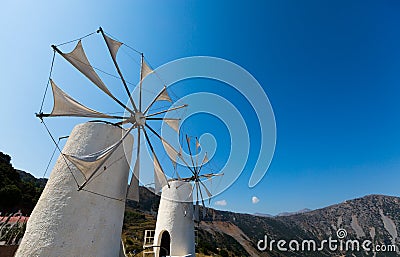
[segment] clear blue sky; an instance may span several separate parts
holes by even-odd
[[[226,200],[227,205],[213,207],[242,212],[276,213],[307,208],[317,208],[368,194],[384,194],[400,196],[400,123],[399,119],[400,109],[400,3],[396,1],[270,1],[245,3],[241,1],[122,1],[117,3],[92,1],[8,1],[2,4],[0,20],[2,38],[0,52],[1,118],[0,150],[12,156],[13,166],[30,172],[38,177],[42,176],[53,147],[41,124],[33,115],[39,108],[51,61],[51,44],[64,42],[94,31],[100,26],[123,41],[144,52],[155,67],[178,58],[196,55],[216,56],[236,63],[250,72],[262,85],[274,109],[277,127],[277,144],[274,158],[266,176],[255,188],[249,189],[247,185],[254,160],[250,160],[238,182],[214,200]],[[67,121],[63,133],[68,133],[76,121]],[[101,98],[91,99],[82,92],[81,99],[101,103]],[[261,199],[256,205],[251,202],[252,195]],[[225,94],[222,84],[214,93]],[[259,132],[255,131],[250,140],[256,141]],[[199,117],[192,125],[202,121],[207,117]],[[241,109],[245,112],[250,108],[243,103]],[[250,152],[254,154],[259,146],[255,145]],[[213,87],[198,83],[211,91]],[[234,92],[229,92],[227,97],[234,97]],[[223,161],[224,149],[219,155]],[[206,132],[199,128],[196,133]],[[216,134],[225,132],[222,128]]]

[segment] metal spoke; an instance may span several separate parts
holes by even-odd
[[[128,199],[132,200],[139,201],[139,193],[140,195],[139,188],[140,168],[140,127],[139,125],[137,132],[138,132],[137,137],[137,151],[135,164],[131,179],[131,184],[130,182],[128,191],[127,195],[127,198],[132,197]],[[133,197],[132,196],[133,193]]]
[[[189,193],[189,197],[192,196],[195,188],[193,185],[190,195]],[[184,185],[183,183],[182,185]]]
[[[152,131],[152,133],[156,135],[161,141],[166,143],[170,147],[176,151],[168,142],[169,141],[167,141],[160,136],[156,131],[147,124],[144,125],[148,128],[149,128],[150,131]],[[195,173],[191,168],[190,166],[182,156],[178,153],[178,155],[177,155],[184,163],[187,167],[193,174],[194,176],[195,174]]]
[[[189,138],[186,134],[186,139],[188,147],[189,153],[190,153],[190,157],[193,167],[193,168],[195,171],[195,175],[197,178],[198,173],[196,169],[196,166],[194,164],[193,158],[190,146],[190,142],[189,144],[190,140]]]
[[[149,117],[151,118],[146,118],[146,120],[164,120],[162,121],[167,120],[182,120],[179,118],[165,118],[157,117],[159,118],[155,117]]]
[[[142,73],[144,60],[144,56],[142,52],[141,55],[141,67],[140,74],[141,72],[140,76],[139,89],[139,109],[141,112],[142,106],[142,80],[143,82]]]
[[[202,203],[203,207],[203,220],[205,216],[204,210],[205,212],[205,207],[204,200],[201,189],[200,184],[198,188],[198,189],[200,193]],[[200,180],[199,181],[200,183]]]
[[[141,128],[142,127],[138,126],[137,142],[137,159],[139,159],[140,153],[140,138],[141,140],[140,136],[140,132]]]
[[[139,161],[140,161],[140,150],[141,146],[140,143],[141,139],[140,134],[141,127],[139,126],[138,125],[137,136],[137,147],[136,162]],[[139,181],[140,165],[138,165],[138,166],[138,173],[137,171],[138,178],[137,178]]]
[[[146,118],[146,120],[149,116],[150,117],[161,114],[172,111],[187,107],[189,105],[185,104],[177,107],[172,108],[162,111],[147,115]]]
[[[208,190],[204,183],[200,180],[199,179],[200,184],[204,187],[209,198],[213,197],[212,196],[211,192]]]
[[[199,213],[199,206],[198,208],[199,203],[198,205],[199,199],[199,188],[200,190],[198,182],[199,181],[195,181],[196,191],[196,205],[197,211],[196,209],[198,218],[200,221],[199,215],[198,217]]]
[[[143,113],[145,115],[147,112],[157,100],[160,95],[164,92],[165,89],[166,91],[166,87],[164,85],[164,89],[159,92],[158,94],[152,101],[148,106]]]
[[[195,147],[196,161],[196,167],[198,167],[198,147],[197,145],[199,144],[198,139],[199,138],[195,137],[196,142],[195,143]],[[198,173],[200,173],[201,167],[198,169]]]
[[[49,113],[36,113],[35,116],[41,119],[43,118],[52,116],[53,117],[58,117],[62,116],[67,117],[72,117],[89,118],[98,118],[98,116],[88,116],[70,115],[66,116],[62,115],[53,115],[53,116]],[[105,114],[109,117],[105,117],[108,119],[126,119],[129,117],[119,116],[114,116]]]
[[[199,178],[204,178],[202,177],[206,178],[210,178],[216,176],[222,176],[225,174],[223,173],[210,173],[208,174],[200,175]]]
[[[112,56],[112,52],[110,47],[106,39],[104,32],[101,27],[100,27],[98,31],[99,33],[100,31],[106,43],[108,49],[112,58],[113,62],[120,77],[126,91],[128,95],[133,107],[135,112],[137,112],[138,111],[136,106],[134,102],[131,94],[129,90],[125,80],[119,67],[116,61]]]
[[[162,168],[156,154],[155,153],[154,149],[151,143],[147,133],[145,129],[143,127],[143,130],[146,140],[148,143],[152,152],[154,157],[158,163],[160,167],[162,172],[163,172],[166,182],[167,181],[168,186],[169,188],[169,184],[165,176],[165,173]]]

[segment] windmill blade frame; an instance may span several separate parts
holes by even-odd
[[[43,123],[43,118],[55,116],[69,116],[91,118],[116,119],[120,121],[111,124],[118,126],[126,124],[132,124],[123,138],[134,129],[138,129],[137,138],[138,143],[134,171],[131,178],[131,182],[127,189],[127,199],[132,198],[137,199],[138,191],[140,168],[141,131],[145,137],[145,142],[150,146],[154,161],[155,169],[155,173],[159,176],[158,180],[162,181],[162,184],[168,183],[164,170],[161,165],[156,153],[147,134],[146,129],[154,131],[146,121],[152,121],[173,122],[174,124],[181,119],[175,118],[162,118],[156,116],[187,107],[187,105],[183,105],[152,113],[150,113],[151,108],[156,101],[165,101],[172,102],[171,98],[168,94],[166,86],[158,93],[150,104],[143,111],[142,106],[142,89],[144,79],[150,74],[155,72],[147,62],[144,56],[144,54],[126,45],[127,47],[132,49],[140,55],[141,65],[140,64],[139,99],[138,106],[134,101],[125,79],[117,61],[117,56],[118,50],[125,44],[107,35],[101,27],[97,31],[98,35],[100,33],[105,42],[112,61],[132,106],[133,110],[119,100],[109,89],[104,83],[95,70],[98,70],[113,77],[113,75],[103,71],[93,66],[88,59],[83,47],[82,39],[95,33],[94,32],[78,39],[61,44],[52,46],[54,54],[48,82],[39,113],[36,116],[40,118]],[[88,79],[104,93],[122,107],[125,111],[129,112],[129,116],[122,116],[110,115],[99,112],[85,106],[68,95],[56,86],[51,77],[56,53],[60,55],[77,70]],[[95,168],[88,173],[83,184],[78,185],[78,190],[82,190],[99,170],[115,149],[111,149],[109,153],[106,148],[99,152],[99,157],[102,151],[107,152],[103,157],[95,158],[96,153],[93,153],[93,157],[87,156],[72,156],[64,155],[59,148],[59,152],[63,154],[65,161],[69,160],[80,170],[89,165],[85,161],[95,160]],[[55,101],[52,113],[48,114],[41,113],[48,85],[51,84],[53,89],[53,97]],[[58,46],[78,41],[71,53],[65,53],[60,50]],[[63,111],[69,108],[70,112]],[[115,146],[117,148],[122,141]],[[50,131],[46,128],[52,138]],[[56,94],[59,95],[56,101]],[[58,103],[64,103],[62,106]],[[109,124],[111,122],[103,121]]]

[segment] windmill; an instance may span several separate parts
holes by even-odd
[[[125,104],[113,94],[111,88],[105,84],[96,71],[110,75],[90,63],[82,46],[83,39],[97,33],[94,32],[78,39],[59,45],[53,45],[53,59],[48,82],[40,109],[36,116],[40,119],[60,153],[45,188],[32,213],[28,222],[25,234],[15,256],[64,256],[66,248],[70,256],[117,256],[122,248],[120,239],[126,199],[139,200],[139,183],[141,140],[143,136],[151,151],[153,159],[156,190],[170,186],[150,139],[151,133],[161,138],[150,122],[163,121],[178,132],[179,119],[161,117],[165,113],[182,109],[185,105],[153,112],[152,107],[159,101],[172,102],[166,87],[156,94],[148,106],[144,106],[142,95],[145,78],[153,74],[158,75],[150,66],[142,53],[116,40],[100,28],[97,32],[103,38],[118,76],[112,76],[120,81],[129,100],[129,104]],[[52,75],[55,56],[59,55],[75,68],[121,108],[123,115],[116,115],[99,112],[84,105],[63,91],[54,81]],[[117,61],[118,50],[125,46],[140,55],[140,79],[138,84],[139,100],[135,102],[128,87],[129,81],[125,79]],[[88,122],[76,125],[69,136],[62,150],[46,124],[46,120],[53,117],[82,117],[96,120],[96,122]],[[53,97],[53,107],[51,112],[45,114],[42,110],[48,86],[51,86]],[[129,188],[127,184],[133,152],[133,138],[132,133],[135,129],[137,133],[136,148],[136,158]],[[60,48],[64,44],[78,42],[70,53],[63,52]]]
[[[216,173],[200,174],[203,167],[209,161],[206,152],[203,159],[199,164],[198,155],[198,151],[201,146],[199,142],[197,137],[195,137],[195,158],[193,155],[190,145],[190,137],[186,134],[186,140],[188,148],[190,158],[191,166],[187,165],[191,172],[192,172],[192,176],[184,178],[180,178],[178,179],[185,182],[189,182],[193,183],[192,194],[195,190],[196,199],[194,209],[194,219],[199,225],[200,220],[199,211],[199,202],[201,201],[203,208],[202,218],[204,219],[206,214],[206,209],[203,194],[203,189],[208,196],[209,204],[211,200],[212,194],[202,180],[203,179],[209,180],[216,176],[222,176],[224,173]]]
[[[182,149],[178,152],[171,147],[167,142],[162,140],[166,150],[172,160],[179,158],[183,163],[183,168],[188,168],[193,176],[181,178],[177,172],[177,178],[169,180],[170,187],[164,186],[161,194],[161,198],[158,211],[157,220],[154,236],[153,252],[155,256],[195,256],[195,243],[194,220],[199,226],[199,201],[203,206],[203,219],[205,215],[205,205],[203,195],[203,189],[210,200],[212,195],[204,183],[202,179],[211,179],[215,176],[219,176],[224,175],[212,173],[201,175],[201,172],[208,160],[206,153],[200,163],[199,161],[199,153],[200,143],[196,137],[195,157],[190,146],[190,138],[186,134],[186,138],[190,159],[189,161],[182,157]],[[195,205],[193,209],[193,201],[195,198]]]
[[[120,47],[124,45],[123,43],[113,39],[100,27],[96,33],[100,33],[104,40],[108,49],[113,63],[128,97],[131,107],[115,97],[106,85],[102,81],[89,61],[82,46],[82,39],[86,37],[79,39],[77,44],[71,53],[65,53],[60,50],[58,46],[52,45],[54,52],[60,55],[73,66],[116,103],[121,106],[127,115],[123,116],[108,115],[89,108],[80,103],[60,89],[53,80],[50,73],[49,82],[52,89],[54,102],[53,109],[50,113],[42,113],[43,103],[40,111],[36,115],[44,123],[44,118],[61,116],[66,117],[81,117],[113,120],[112,124],[118,126],[129,125],[129,127],[119,141],[100,151],[84,156],[79,156],[62,153],[64,157],[76,166],[85,176],[85,181],[78,185],[78,190],[82,190],[95,176],[100,171],[104,163],[121,144],[130,132],[137,129],[137,147],[136,158],[127,195],[128,199],[139,201],[139,183],[140,167],[141,135],[143,134],[152,154],[154,163],[154,176],[156,188],[159,191],[164,185],[169,184],[149,137],[148,131],[160,137],[158,133],[150,126],[149,121],[164,121],[175,130],[178,131],[178,126],[179,119],[175,118],[166,118],[160,117],[160,115],[186,107],[188,105],[183,105],[172,108],[150,113],[151,108],[157,101],[172,101],[165,87],[156,95],[148,106],[144,108],[142,101],[142,91],[143,80],[154,71],[148,64],[145,59],[143,54],[135,50],[136,53],[140,54],[141,62],[139,88],[139,101],[135,102],[128,87],[128,84],[123,75],[117,61],[117,54]]]

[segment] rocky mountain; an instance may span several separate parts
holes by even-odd
[[[287,216],[303,213],[308,212],[313,210],[306,208],[300,210],[299,211],[291,212],[283,212],[276,215],[274,215],[263,213],[254,213],[255,216],[269,217],[280,216]]]
[[[274,215],[263,213],[254,213],[255,216],[268,217],[273,217]]]
[[[303,209],[293,212],[283,212],[276,215],[277,216],[289,216],[297,214],[305,213],[313,210],[306,208]]]
[[[399,256],[400,240],[399,236],[400,226],[400,198],[396,197],[380,195],[369,195],[364,197],[348,201],[316,210],[283,216],[268,217],[257,215],[244,214],[215,210],[208,207],[206,219],[201,222],[198,228],[197,250],[205,255],[238,256]],[[156,214],[159,198],[146,189],[141,187],[141,203],[128,203],[127,213],[143,214],[142,218],[147,221],[147,229],[154,229]],[[136,220],[125,221],[124,237],[127,242],[127,249],[139,251],[143,241],[143,236],[136,232],[141,229]],[[135,230],[135,241],[129,236],[132,223]],[[286,244],[280,250],[277,244],[278,240],[285,240]],[[266,236],[268,246],[261,252],[256,245],[263,247]],[[273,239],[272,248],[269,247]],[[392,245],[398,249],[391,249]],[[296,250],[296,241],[299,245]],[[328,244],[331,237],[331,245]],[[292,246],[292,252],[288,246]],[[311,241],[315,242],[315,252],[314,245]]]

